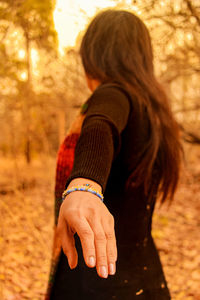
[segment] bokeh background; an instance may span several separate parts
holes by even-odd
[[[19,300],[24,299],[43,300],[48,278],[53,232],[54,181],[57,150],[78,110],[89,94],[79,56],[79,46],[85,27],[93,15],[101,9],[110,7],[130,10],[140,17],[150,29],[154,51],[155,71],[159,80],[164,86],[171,100],[172,109],[181,129],[181,136],[185,152],[185,158],[180,185],[172,207],[157,205],[153,226],[153,232],[160,254],[173,300],[192,299],[200,300],[200,244],[199,240],[200,220],[200,94],[200,0],[89,0],[11,0],[0,0],[0,220],[1,224],[0,235],[0,300]]]

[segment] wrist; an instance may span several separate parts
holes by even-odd
[[[88,183],[90,187],[101,193],[102,193],[102,189],[101,185],[100,185],[96,182],[90,179],[84,178],[76,178],[72,180],[67,187],[67,189],[71,188],[75,186],[76,186],[88,185]]]

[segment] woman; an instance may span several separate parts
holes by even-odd
[[[64,189],[63,178],[65,179],[66,189],[61,207],[59,200],[57,205],[58,223],[54,244],[54,255],[57,259],[53,266],[54,276],[46,299],[57,300],[72,299],[121,300],[144,299],[170,299],[170,295],[156,248],[151,235],[151,223],[156,200],[159,195],[163,203],[167,198],[172,199],[178,183],[181,147],[178,135],[178,127],[173,117],[165,94],[154,75],[151,41],[147,28],[141,20],[130,12],[118,10],[107,10],[98,14],[90,24],[82,40],[80,52],[88,84],[92,94],[84,106],[77,126],[73,126],[72,130],[61,147],[58,159],[56,196],[58,200]],[[76,145],[75,156],[72,150]]]

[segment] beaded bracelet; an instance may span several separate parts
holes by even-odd
[[[64,201],[65,197],[69,194],[76,191],[84,191],[89,192],[97,196],[101,199],[102,202],[104,198],[102,193],[95,190],[96,189],[91,188],[89,184],[84,184],[86,185],[80,185],[73,187],[70,188],[65,190],[62,195],[62,201]]]

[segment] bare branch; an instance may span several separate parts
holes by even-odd
[[[194,16],[199,26],[200,26],[200,18],[192,4],[190,0],[185,0],[186,3],[188,8],[192,15],[193,16]]]

